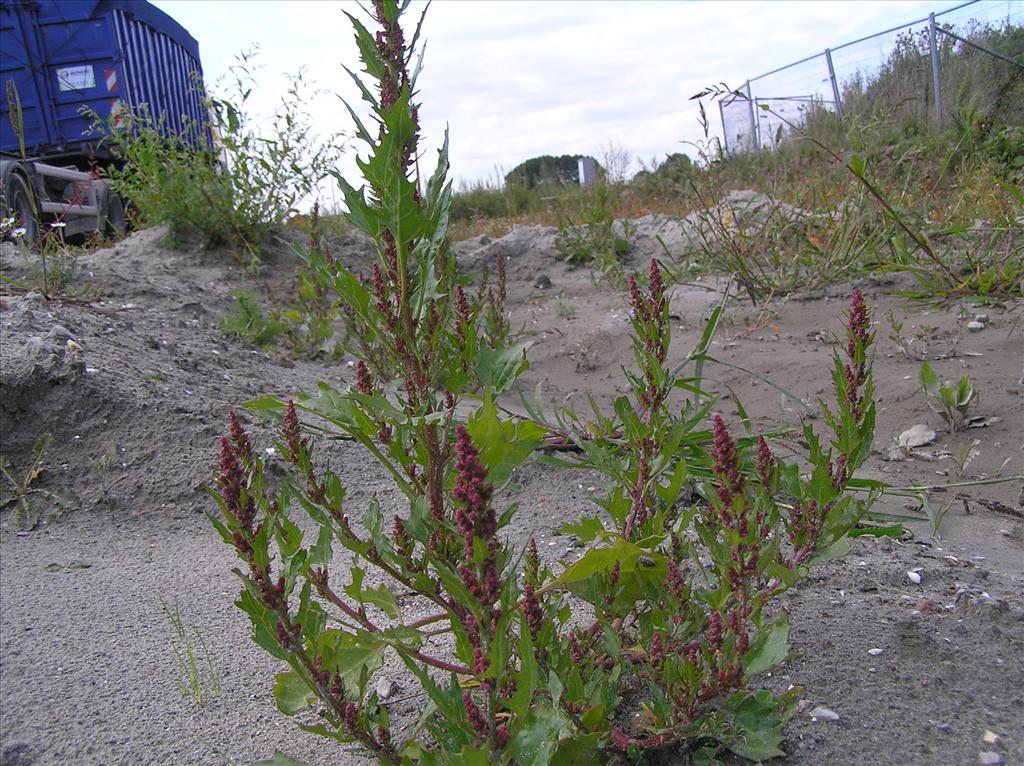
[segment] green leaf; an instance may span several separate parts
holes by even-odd
[[[484,403],[468,421],[467,428],[474,443],[480,450],[480,458],[488,470],[488,480],[499,489],[510,477],[514,469],[520,466],[541,442],[547,430],[529,420],[503,421],[499,418],[498,410],[490,396],[485,394]]]
[[[849,552],[851,547],[849,539],[845,536],[843,536],[830,545],[824,550],[817,554],[808,562],[808,566],[812,566],[845,556]]]
[[[310,706],[316,700],[316,695],[303,678],[297,673],[293,671],[288,671],[277,674],[273,691],[278,709],[283,713],[290,716]]]
[[[600,747],[600,733],[576,734],[560,742],[556,751],[550,762],[550,766],[578,766],[582,764],[589,764],[593,766],[604,763],[606,759]]]
[[[548,766],[557,749],[563,732],[568,728],[567,723],[559,712],[546,705],[535,705],[530,711],[526,724],[515,736],[509,746],[509,752],[513,760],[521,764],[535,766]]]
[[[745,698],[735,707],[734,720],[739,736],[727,745],[729,750],[752,761],[762,761],[785,755],[780,746],[782,741],[781,724],[785,717],[785,713],[780,704],[769,691],[761,691],[754,695],[744,694]]]
[[[575,523],[567,523],[557,529],[557,533],[574,535],[584,542],[590,542],[597,538],[605,529],[603,524],[599,518],[595,517],[586,517]]]
[[[451,759],[452,766],[490,766],[490,760],[487,752],[466,744],[462,749],[457,759]]]
[[[400,615],[400,610],[393,594],[385,585],[381,585],[375,588],[363,590],[362,595],[364,601],[378,607],[391,619],[397,619]]]
[[[526,351],[530,344],[525,343],[508,347],[493,349],[487,346],[483,346],[478,353],[475,366],[476,372],[482,386],[490,389],[496,394],[503,393],[509,389],[517,377],[529,367],[526,357]]]
[[[534,692],[537,687],[539,678],[539,672],[534,654],[534,650],[530,633],[525,616],[520,611],[520,634],[519,645],[520,669],[516,677],[516,691],[508,701],[508,707],[518,718],[526,715],[530,708]]]
[[[779,619],[771,626],[770,630],[762,631],[744,657],[744,669],[747,675],[751,676],[765,671],[781,663],[788,654],[788,646],[789,626],[788,617],[784,612]]]
[[[929,364],[926,362],[922,364],[919,375],[920,383],[927,394],[934,397],[938,395],[940,386],[938,378]]]
[[[356,687],[365,668],[370,675],[379,670],[383,663],[383,653],[385,645],[378,640],[365,633],[357,635],[334,629],[321,630],[317,640],[317,653],[324,657],[324,666],[326,670],[338,672],[349,687]]]

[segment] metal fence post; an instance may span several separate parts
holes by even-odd
[[[721,98],[718,102],[720,113],[720,117],[722,128],[725,154],[728,156],[729,152],[728,131],[724,115],[724,108]]]
[[[745,85],[747,94],[750,124],[752,147],[756,150],[760,151],[760,145],[757,121],[755,117],[754,103],[752,95],[750,80],[748,80]]]
[[[935,18],[935,12],[929,14],[929,40],[935,97],[935,113],[936,127],[941,130],[943,123],[943,114],[942,103],[940,70],[938,54]]]
[[[825,48],[825,55],[833,93],[836,111],[842,119],[844,115],[841,101],[840,92],[835,74],[831,53],[831,49]]]

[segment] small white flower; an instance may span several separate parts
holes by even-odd
[[[13,229],[11,233],[12,237],[16,238],[20,238],[26,235],[26,227],[18,227],[20,228]]]

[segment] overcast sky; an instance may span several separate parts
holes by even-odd
[[[722,82],[736,88],[748,78],[852,40],[955,5],[951,2],[892,0],[888,2],[649,2],[617,0],[570,2],[434,0],[425,21],[426,59],[419,83],[425,149],[423,173],[431,169],[446,124],[450,127],[452,175],[463,182],[491,178],[528,158],[545,154],[592,154],[600,159],[611,141],[643,160],[691,149],[684,142],[702,138],[696,105],[687,99],[707,84]],[[152,0],[198,39],[207,83],[222,77],[238,52],[258,43],[263,70],[257,107],[266,110],[280,97],[285,75],[304,67],[320,87],[359,101],[340,64],[356,68],[358,61],[349,25],[340,9],[361,13],[355,4],[324,0]],[[350,130],[350,120],[337,96],[327,94],[309,103],[322,130]],[[828,75],[813,67],[795,72],[796,78],[777,87],[818,88]],[[987,0],[974,7],[989,17],[1017,13],[1022,0]],[[862,47],[855,50],[860,59],[880,57],[882,50]],[[423,4],[416,2],[407,20],[414,23]],[[719,130],[717,106],[711,114],[713,129]],[[342,168],[354,171],[352,150]]]

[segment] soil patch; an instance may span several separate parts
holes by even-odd
[[[268,757],[277,748],[311,764],[365,764],[361,756],[301,731],[275,709],[270,690],[278,664],[249,641],[247,618],[232,606],[238,590],[232,555],[203,517],[213,502],[206,496],[228,410],[260,393],[312,392],[321,379],[343,387],[354,378],[348,362],[302,361],[239,344],[216,327],[252,278],[227,251],[167,251],[156,228],[79,259],[79,280],[104,296],[88,304],[44,302],[39,295],[4,296],[0,316],[3,453],[22,471],[40,434],[53,434],[45,469],[34,485],[67,498],[69,511],[45,514],[35,531],[19,533],[8,509],[0,536],[0,762],[14,766],[74,764],[238,764]],[[793,656],[766,684],[805,688],[805,704],[786,729],[786,764],[969,764],[993,748],[1009,763],[1024,763],[1024,528],[1017,482],[933,492],[934,507],[949,507],[937,540],[928,524],[915,525],[912,540],[856,540],[851,555],[825,565],[780,601],[791,614]],[[914,308],[890,294],[900,276],[862,282],[879,324],[875,365],[879,421],[867,475],[901,485],[934,484],[1020,473],[1024,412],[1019,307],[990,307],[980,332],[965,331],[974,308]],[[624,389],[621,368],[632,364],[624,295],[583,268],[572,268],[557,259],[553,229],[524,227],[497,241],[480,238],[453,246],[463,268],[478,268],[487,256],[507,257],[512,324],[529,332],[531,366],[521,383],[529,396],[539,383],[547,411],[589,393],[604,405]],[[732,303],[712,349],[723,364],[709,370],[723,417],[740,430],[741,401],[754,429],[793,424],[829,392],[831,350],[852,287],[845,286],[756,309]],[[532,463],[516,476],[521,511],[508,532],[518,545],[534,534],[547,558],[569,563],[583,550],[550,531],[569,519],[594,512],[595,477]],[[982,394],[976,413],[995,419],[985,427],[947,435],[917,386],[918,365],[887,337],[889,312],[910,332],[937,339],[963,335],[950,356],[931,362],[942,378],[972,374]],[[206,637],[222,692],[202,707],[183,693],[160,600],[177,601],[187,626]],[[713,279],[674,287],[672,358],[682,358],[696,343],[724,285]],[[350,484],[350,512],[356,516],[372,495],[393,502],[387,479],[361,448],[341,442],[328,455]],[[260,278],[273,289],[287,291],[296,264],[285,243],[277,243]],[[366,240],[351,234],[332,242],[332,255],[364,269],[373,254]],[[892,448],[901,433],[917,423],[931,426],[938,438],[908,454]],[[424,701],[402,681],[392,704],[399,717],[417,715]],[[631,266],[642,268],[662,247],[652,235],[639,240]],[[902,501],[886,498],[877,509],[905,513]],[[2,261],[9,271],[21,268],[5,245]],[[981,742],[986,729],[1000,735],[998,747]],[[834,720],[810,713],[821,706],[839,716]]]

